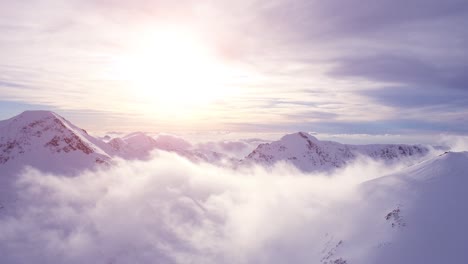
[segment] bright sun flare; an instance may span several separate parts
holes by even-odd
[[[225,84],[233,71],[220,61],[202,40],[192,33],[178,29],[160,29],[141,36],[136,44],[125,54],[117,58],[113,63],[111,72],[114,78],[125,81],[136,97],[142,100],[170,106],[201,104],[223,97],[227,94],[229,89]]]

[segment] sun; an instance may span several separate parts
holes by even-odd
[[[216,56],[216,52],[198,35],[188,30],[170,27],[171,28],[161,28],[141,33],[128,50],[114,59],[111,66],[111,74],[114,78],[125,82],[135,97],[141,101],[149,101],[160,106],[171,107],[175,107],[205,104],[227,95],[229,88],[226,84],[232,73],[231,69]]]

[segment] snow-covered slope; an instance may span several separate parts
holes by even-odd
[[[329,141],[320,141],[316,138],[305,132],[297,132],[299,133],[289,134],[284,136],[278,141],[259,145],[256,149],[245,158],[244,162],[266,165],[272,165],[280,161],[286,161],[291,163],[301,170],[306,172],[317,171],[327,171],[332,169],[341,168],[358,157],[363,156],[382,161],[391,162],[423,157],[430,152],[430,148],[420,145],[406,145],[402,144],[398,145],[381,145],[377,144],[371,145],[350,145]]]
[[[156,141],[150,136],[142,132],[135,132],[125,136],[121,138],[117,137],[112,139],[108,143],[112,148],[115,155],[125,159],[145,159],[149,157],[151,151],[157,147]]]
[[[450,152],[405,169],[398,173],[382,177],[363,183],[360,187],[361,203],[353,208],[353,220],[356,230],[351,234],[338,234],[332,230],[335,240],[331,256],[325,257],[322,263],[332,263],[336,260],[348,261],[339,263],[380,263],[384,264],[411,263],[437,264],[442,263],[465,263],[468,258],[467,246],[468,242],[468,210],[466,186],[468,186],[468,152],[462,152],[456,153]],[[343,220],[348,218],[343,214]],[[361,250],[362,254],[355,254]]]
[[[32,166],[43,171],[60,172],[65,172],[67,173],[85,168],[89,168],[97,164],[107,163],[110,159],[110,148],[103,142],[92,137],[84,130],[75,126],[61,116],[49,111],[26,111],[12,118],[0,122],[0,167],[2,174],[19,169],[26,165]]]

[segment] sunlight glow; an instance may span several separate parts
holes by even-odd
[[[111,78],[126,82],[134,95],[139,101],[156,103],[160,108],[171,109],[208,103],[228,95],[230,89],[226,83],[235,75],[235,71],[222,62],[202,39],[192,32],[176,28],[166,28],[143,33],[127,53],[117,57],[111,66]]]

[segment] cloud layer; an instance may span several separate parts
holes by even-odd
[[[170,153],[160,152],[150,161],[121,162],[115,167],[100,171],[85,172],[75,177],[47,175],[33,169],[26,170],[19,179],[15,188],[18,198],[14,206],[15,210],[0,215],[0,252],[5,263],[235,263],[319,263],[328,252],[333,252],[338,260],[337,244],[360,231],[362,221],[375,218],[357,210],[363,199],[356,190],[359,183],[396,170],[368,161],[360,161],[333,175],[311,175],[303,174],[283,163],[268,171],[260,168],[252,168],[235,171],[204,164],[194,164]],[[356,241],[356,245],[343,252],[347,257],[363,259],[370,252],[360,252],[377,238],[371,236],[367,241]]]

